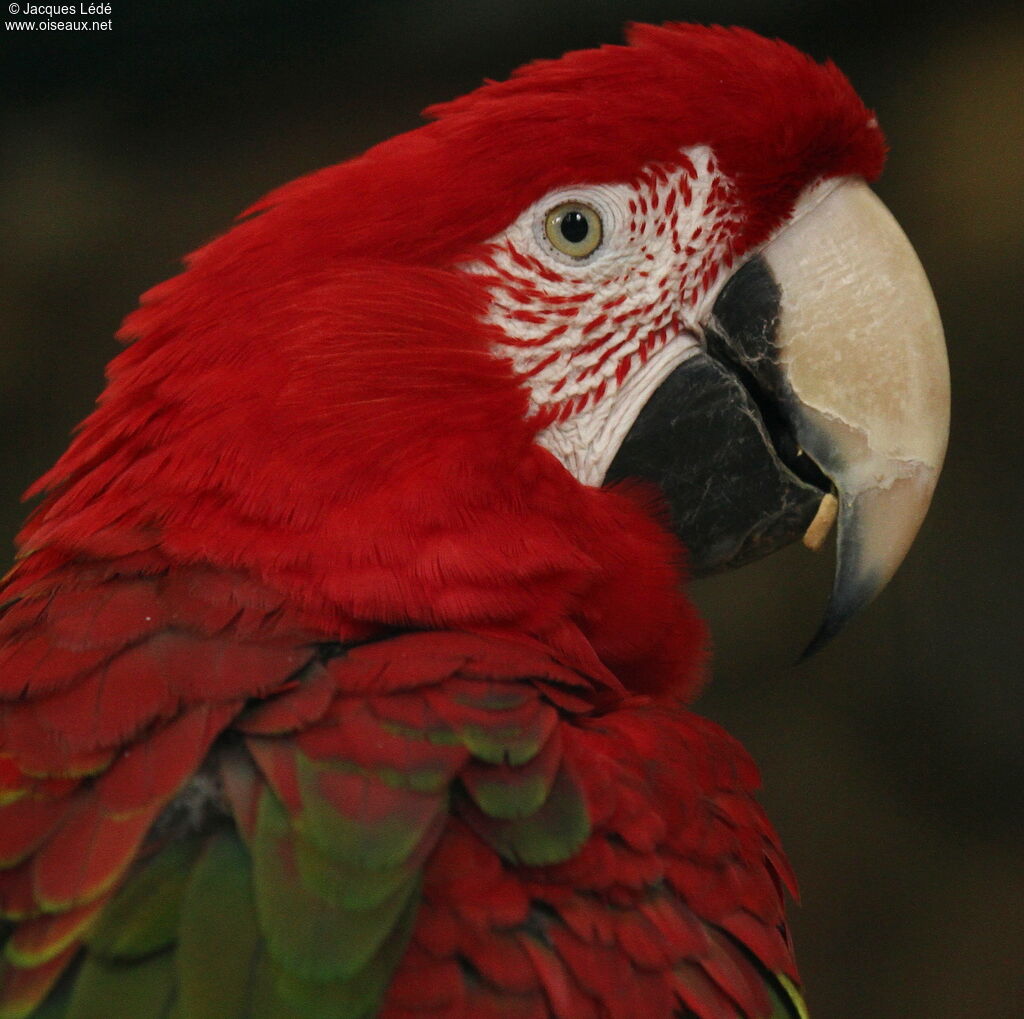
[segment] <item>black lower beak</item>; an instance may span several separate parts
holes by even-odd
[[[606,473],[605,484],[636,477],[655,481],[665,495],[674,528],[688,550],[691,571],[696,577],[747,563],[772,552],[804,534],[830,484],[809,458],[802,456],[777,399],[784,384],[779,370],[774,333],[779,314],[779,289],[762,259],[748,261],[729,281],[718,298],[706,336],[706,346],[679,364],[644,406]]]

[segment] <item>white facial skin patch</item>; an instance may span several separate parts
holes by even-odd
[[[584,484],[599,485],[624,436],[652,393],[680,362],[700,348],[700,322],[708,313],[732,263],[728,244],[738,215],[729,181],[718,171],[711,149],[701,146],[682,151],[674,164],[647,166],[633,182],[561,188],[528,207],[507,229],[488,243],[485,256],[464,269],[487,281],[493,300],[486,320],[501,329],[507,339],[495,351],[508,359],[529,387],[531,416],[542,426],[538,438]],[[569,203],[591,208],[600,219],[600,243],[587,257],[577,258],[558,249],[550,238],[550,214]]]

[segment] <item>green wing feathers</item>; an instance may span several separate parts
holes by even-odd
[[[589,831],[585,799],[562,759],[558,711],[531,685],[511,685],[508,660],[535,675],[537,683],[581,684],[579,677],[536,652],[467,635],[399,638],[306,666],[273,694],[243,711],[207,757],[205,785],[215,785],[219,810],[208,811],[200,831],[183,835],[157,822],[138,863],[106,867],[108,891],[78,906],[74,899],[41,903],[38,917],[25,920],[5,943],[3,1019],[34,1015],[82,1019],[110,1015],[111,1001],[125,1017],[356,1019],[377,1014],[416,919],[425,865],[455,809],[508,863],[552,864],[569,858],[584,843]],[[380,678],[377,670],[386,664],[394,690],[374,695],[346,691]],[[39,998],[74,957],[61,985],[34,1013]],[[156,819],[153,810],[126,851],[132,854]],[[117,831],[122,815],[97,822],[103,832]]]
[[[274,635],[274,654],[256,654],[246,643],[241,668],[279,661],[278,680],[263,674],[246,700],[229,661],[218,659],[224,697],[150,723],[154,741],[78,754],[76,775],[18,767],[6,784],[0,815],[19,820],[12,835],[0,831],[0,907],[9,922],[0,973],[0,1019],[371,1019],[411,1019],[432,1008],[437,1016],[628,1018],[638,1013],[720,1019],[807,1019],[790,977],[793,973],[776,882],[787,877],[773,837],[749,797],[755,780],[713,727],[622,694],[608,677],[582,676],[536,644],[462,633],[408,633],[354,646],[286,648]]]

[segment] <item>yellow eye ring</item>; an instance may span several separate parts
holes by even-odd
[[[601,243],[603,232],[601,218],[594,208],[580,202],[569,201],[560,204],[549,211],[545,218],[545,234],[549,242],[558,251],[575,259],[583,259],[593,253]]]

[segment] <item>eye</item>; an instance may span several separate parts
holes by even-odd
[[[594,252],[602,241],[602,224],[600,216],[593,208],[580,202],[564,202],[549,211],[545,219],[545,233],[548,240],[557,250],[573,258],[582,259]]]

